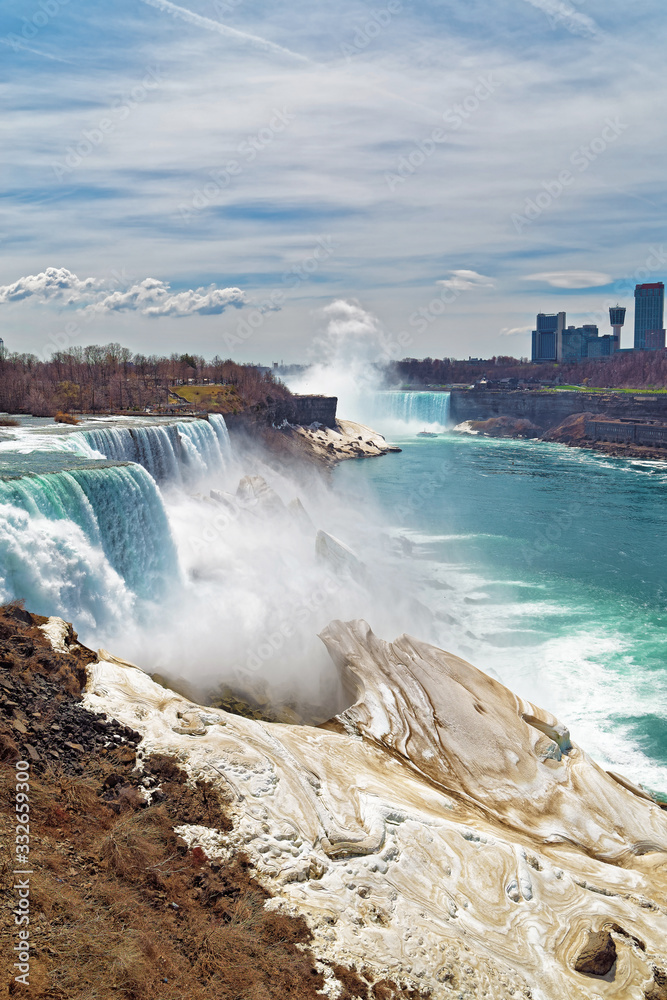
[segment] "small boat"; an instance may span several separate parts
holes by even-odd
[[[434,438],[438,436],[437,432],[432,432],[425,430],[421,430],[423,431],[417,432],[417,436],[427,437],[432,438]]]

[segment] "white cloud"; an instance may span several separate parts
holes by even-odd
[[[532,331],[532,326],[528,325],[526,326],[522,326],[510,328],[502,328],[500,331],[500,336],[507,336],[524,335]]]
[[[595,21],[587,15],[577,11],[571,4],[560,0],[524,0],[528,3],[544,12],[552,28],[561,25],[573,34],[583,37],[593,38],[598,36],[599,28]]]
[[[98,280],[91,278],[80,280],[75,274],[64,268],[51,267],[36,275],[28,275],[7,286],[0,286],[0,304],[19,301],[32,297],[35,297],[42,301],[57,299],[62,300],[64,304],[76,304],[81,298],[86,296],[90,297],[99,286]]]
[[[27,45],[17,36],[13,35],[5,38],[0,38],[0,42],[16,51],[20,49],[24,51],[29,52],[47,59],[65,64],[71,64],[71,61],[35,48]]]
[[[413,355],[489,356],[498,349],[498,333],[548,306],[548,296],[568,289],[523,279],[531,266],[566,272],[586,267],[629,279],[648,260],[664,178],[659,174],[667,145],[655,131],[659,119],[665,35],[657,0],[646,0],[642,15],[633,21],[607,5],[599,44],[573,37],[562,25],[550,31],[546,10],[528,10],[525,1],[503,7],[503,32],[494,31],[492,0],[472,5],[453,0],[465,18],[434,17],[431,5],[405,5],[376,38],[368,8],[343,0],[339,6],[173,1],[226,23],[220,29],[162,8],[138,2],[130,20],[112,5],[103,17],[86,20],[86,51],[101,54],[86,80],[86,101],[71,100],[81,82],[61,70],[52,80],[52,63],[22,53],[5,95],[8,112],[1,127],[7,170],[0,247],[0,286],[63,261],[78,276],[105,275],[119,261],[135,278],[106,288],[106,294],[123,293],[149,275],[172,280],[171,294],[209,284],[213,260],[218,284],[246,287],[245,275],[254,274],[263,288],[284,287],[285,303],[234,354],[245,360],[305,359],[313,337],[313,310],[335,297],[355,295],[391,329],[415,331],[409,317],[441,292],[451,301],[456,291],[435,283],[438,276],[462,290],[455,309],[447,309],[409,348]],[[100,313],[99,336],[119,340],[124,320],[135,320],[125,335],[150,354],[156,334],[176,349],[181,323],[152,321],[148,315],[128,310]],[[0,308],[5,335],[40,351],[53,308]],[[118,127],[61,181],[52,168],[110,113]],[[530,198],[543,203],[564,168],[576,178],[527,230],[518,235],[510,218]],[[220,326],[235,327],[240,313],[228,306],[223,316],[200,316],[193,330],[192,350],[215,353]],[[632,126],[580,172],[569,162],[574,150],[591,145],[615,117]],[[320,236],[338,247],[321,268],[293,289],[281,277],[312,256]],[[226,24],[299,51],[314,60],[311,66],[224,34]],[[131,96],[157,55],[164,84],[136,103]],[[385,175],[411,156],[424,161],[389,198]],[[48,35],[55,54],[65,57],[73,4],[62,6],[63,30]],[[447,269],[475,264],[494,274],[495,290]],[[281,134],[268,135],[275,109],[286,109],[294,119]],[[494,92],[476,108],[476,87],[489,78]],[[390,91],[433,110],[427,114],[388,97]],[[180,209],[195,200],[205,206],[185,222]],[[602,5],[566,0],[578,12],[602,11]],[[433,128],[442,128],[448,141],[432,142]],[[462,120],[461,128],[451,127],[450,110]],[[224,174],[229,160],[239,164],[234,173]],[[116,109],[132,111],[117,122]]]
[[[579,270],[577,271],[565,271],[541,272],[525,276],[525,280],[542,282],[557,288],[574,289],[597,287],[607,285],[612,281],[612,277],[606,273]]]
[[[203,16],[173,3],[168,0],[141,0],[146,4],[196,26],[245,43],[270,53],[288,56],[303,62],[310,62],[310,60],[288,49],[255,35],[235,29],[215,20]]]
[[[37,275],[26,276],[7,286],[0,286],[0,305],[32,298],[39,302],[53,302],[98,314],[133,311],[148,317],[206,315],[223,313],[228,306],[240,307],[246,303],[245,293],[237,287],[220,288],[214,285],[176,292],[172,291],[168,283],[154,278],[147,278],[123,290],[109,290],[110,282],[93,278],[81,279],[67,269],[51,267]]]
[[[494,283],[489,277],[482,275],[475,271],[463,269],[449,271],[450,277],[435,282],[445,288],[457,291],[463,291],[477,288],[490,287],[494,287]]]

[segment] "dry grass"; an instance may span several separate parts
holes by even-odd
[[[313,971],[313,959],[298,945],[307,945],[310,935],[305,923],[263,909],[267,894],[254,882],[247,863],[241,857],[224,867],[212,866],[200,849],[191,850],[176,836],[166,803],[144,809],[127,806],[116,814],[101,798],[104,783],[69,776],[50,769],[31,783],[31,892],[32,936],[36,946],[31,969],[30,996],[42,1000],[89,1000],[115,997],[124,1000],[172,1000],[176,997],[197,1000],[277,1000],[289,996],[299,1000],[315,1000],[323,978]],[[12,762],[0,765],[0,821],[3,837],[10,835],[15,776]],[[2,980],[9,983],[9,996],[24,990],[12,981],[11,949],[4,946],[0,958]],[[4,943],[12,939],[8,904],[12,902],[11,889],[5,888],[2,915]],[[12,886],[7,869],[2,885]]]
[[[186,401],[210,411],[229,412],[236,408],[240,408],[244,405],[234,385],[222,385],[209,384],[205,385],[183,385],[173,388],[173,393]]]
[[[57,411],[54,416],[54,421],[60,423],[74,425],[79,425],[79,420],[74,415],[60,411]]]

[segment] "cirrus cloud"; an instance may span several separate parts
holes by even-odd
[[[150,317],[171,316],[180,317],[219,314],[229,307],[239,308],[246,304],[246,294],[238,287],[220,287],[213,285],[173,292],[168,282],[149,277],[122,290],[112,290],[111,285],[118,283],[91,277],[82,279],[65,268],[50,267],[41,273],[20,278],[12,284],[0,287],[0,305],[19,302],[31,299],[41,303],[54,303],[91,313],[104,314],[131,311]]]
[[[525,280],[542,282],[556,288],[571,289],[576,289],[598,287],[606,285],[612,281],[612,277],[605,273],[581,270],[563,271],[543,272],[526,275]]]
[[[525,0],[532,6],[543,11],[553,29],[560,25],[573,34],[586,38],[595,38],[599,36],[600,30],[594,20],[586,14],[577,11],[570,3],[559,0]]]

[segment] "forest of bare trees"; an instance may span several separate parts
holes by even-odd
[[[166,356],[135,354],[117,343],[56,352],[50,361],[45,362],[30,354],[0,352],[0,411],[50,417],[59,411],[67,413],[141,412],[147,408],[167,407],[175,402],[170,392],[190,382],[231,386],[223,408],[256,406],[291,396],[289,390],[269,372],[216,357],[210,360],[188,353]],[[529,364],[507,356],[472,362],[452,359],[405,359],[391,364],[385,371],[388,385],[404,384],[421,385],[471,384],[484,375],[493,380],[508,378],[529,382],[541,381],[609,388],[667,388],[667,351],[622,353],[577,364]],[[213,398],[205,407],[214,410],[219,403]]]
[[[553,381],[559,384],[588,385],[592,387],[640,389],[645,388],[667,388],[667,351],[638,351],[613,355],[609,357],[587,360],[577,364],[535,364],[523,362],[511,357],[498,357],[474,362],[451,359],[405,359],[390,366],[387,373],[389,382],[427,385],[470,384],[485,375],[492,380],[511,378],[520,380]]]
[[[289,390],[269,373],[263,373],[256,366],[242,365],[216,357],[209,361],[191,354],[173,354],[169,357],[135,354],[118,344],[71,349],[55,353],[50,361],[44,363],[32,354],[0,353],[0,411],[50,416],[59,411],[93,413],[97,412],[142,411],[147,407],[166,406],[170,403],[169,389],[192,380],[227,384],[235,388],[234,397],[240,406],[251,406],[290,396]]]

